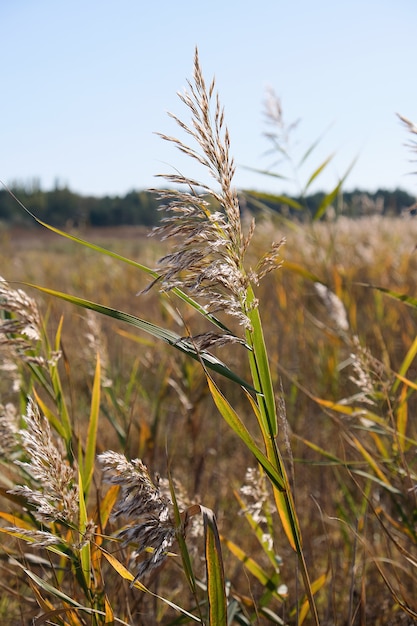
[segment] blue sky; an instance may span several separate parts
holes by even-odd
[[[65,3],[52,0],[3,0],[0,4],[2,79],[0,106],[0,179],[8,183],[39,178],[43,189],[51,188],[57,179],[80,194],[124,194],[132,189],[142,189],[159,184],[154,175],[177,168],[184,173],[207,181],[204,173],[154,134],[158,131],[173,135],[179,132],[165,112],[187,115],[176,94],[192,74],[194,48],[197,44],[206,81],[215,75],[231,137],[232,150],[237,166],[235,186],[277,192],[297,193],[297,185],[249,172],[246,167],[266,169],[274,159],[264,156],[268,148],[262,111],[267,87],[272,87],[281,100],[286,122],[301,119],[295,135],[294,157],[300,156],[317,137],[326,132],[319,146],[299,174],[301,184],[328,155],[335,152],[333,160],[314,187],[330,191],[357,156],[357,163],[347,180],[345,189],[358,187],[372,191],[380,187],[392,189],[399,186],[415,194],[417,187],[417,176],[408,175],[415,167],[405,145],[409,137],[395,115],[396,111],[417,122],[416,40],[417,0],[357,0],[345,1],[309,0],[205,1],[171,0],[74,0]]]

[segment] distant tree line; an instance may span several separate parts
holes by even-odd
[[[154,194],[147,191],[131,191],[123,196],[105,196],[101,197],[85,196],[70,191],[67,187],[56,184],[54,189],[44,192],[36,182],[28,185],[13,185],[12,192],[27,209],[40,219],[56,227],[112,227],[122,225],[141,225],[149,227],[157,224],[160,217],[158,201]],[[333,217],[342,214],[354,218],[371,214],[398,216],[408,211],[415,212],[415,198],[403,190],[399,189],[391,191],[381,189],[373,193],[357,190],[345,192],[336,200],[328,213]],[[253,198],[249,192],[244,195],[243,206],[255,213],[261,210],[262,205],[273,211],[302,220],[314,215],[324,196],[323,192],[297,199],[305,208],[304,212],[295,211],[277,196],[264,196],[261,203]],[[0,189],[0,224],[15,225],[33,225],[34,221],[19,205],[7,190]]]
[[[159,217],[158,202],[154,195],[146,191],[131,191],[123,196],[106,196],[100,197],[80,195],[71,191],[65,186],[56,185],[53,190],[45,191],[34,185],[13,185],[11,190],[18,200],[32,213],[41,220],[56,227],[99,227],[125,225],[138,225],[151,226],[157,223]],[[0,223],[6,223],[12,225],[28,225],[34,221],[18,204],[11,194],[3,188],[0,192]]]
[[[380,189],[373,193],[356,189],[352,191],[344,191],[338,196],[327,210],[323,218],[330,217],[334,219],[341,215],[357,218],[367,215],[398,216],[406,214],[416,214],[417,210],[416,198],[401,189],[390,190]],[[291,198],[304,208],[300,210],[295,208],[281,197],[271,195],[247,192],[246,197],[246,203],[249,210],[254,213],[262,211],[265,207],[273,211],[283,214],[287,217],[304,221],[313,217],[316,213],[325,197],[324,192],[318,192],[308,196]]]

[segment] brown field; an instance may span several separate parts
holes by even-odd
[[[291,474],[304,542],[304,550],[313,581],[325,576],[316,597],[321,624],[412,624],[417,611],[416,526],[417,514],[415,388],[417,370],[413,352],[406,368],[403,362],[417,336],[416,302],[404,303],[366,285],[370,284],[417,298],[417,223],[410,219],[367,218],[355,221],[341,219],[336,222],[302,225],[293,230],[265,221],[258,224],[248,263],[254,265],[273,239],[287,238],[282,251],[284,265],[264,278],[257,290],[276,393],[286,401],[281,415],[280,443]],[[195,312],[156,291],[137,296],[150,279],[133,267],[38,228],[26,231],[0,230],[0,274],[15,288],[23,288],[39,303],[51,343],[63,314],[61,376],[77,438],[86,438],[96,349],[100,352],[104,381],[96,452],[111,449],[142,459],[151,471],[167,477],[167,468],[181,482],[191,502],[200,502],[215,512],[221,536],[235,542],[267,571],[268,561],[243,516],[234,492],[244,485],[246,470],[256,463],[219,414],[210,398],[201,366],[167,345],[121,323],[98,316],[22,285],[32,283],[72,294],[125,311],[186,336],[188,327],[195,334],[206,329]],[[138,227],[73,233],[153,268],[166,249]],[[22,575],[4,558],[0,620],[6,624],[28,623],[38,613]],[[122,617],[131,614],[132,624],[173,624],[175,613],[135,590],[123,590],[113,578],[106,591]],[[282,534],[276,518],[275,549],[283,563],[277,583],[288,586],[288,598],[280,604],[271,597],[269,607],[287,623],[297,623],[293,608],[299,595],[295,557]],[[259,580],[223,545],[226,578],[244,607],[260,598],[264,590]],[[168,563],[152,582],[154,591],[188,607],[188,592],[177,565]],[[239,386],[216,377],[217,382],[254,437],[258,438],[254,416]],[[242,345],[212,350],[246,381],[250,376]],[[344,306],[349,326],[345,328],[334,307],[320,297],[312,278],[322,281]],[[0,382],[0,401],[23,407],[23,400],[14,392],[6,372]],[[18,557],[22,549],[18,542],[11,548],[5,534],[4,553]],[[254,615],[251,623],[272,624],[264,615]],[[20,593],[28,599],[26,607],[16,600]],[[95,334],[95,350],[86,335]],[[398,371],[404,376],[400,384],[395,382]],[[6,501],[4,510],[11,512],[13,506]]]

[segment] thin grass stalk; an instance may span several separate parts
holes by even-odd
[[[301,531],[289,480],[281,453],[277,445],[276,436],[278,432],[278,422],[272,382],[266,347],[263,334],[259,308],[252,308],[250,315],[253,331],[248,330],[246,334],[247,341],[251,348],[249,358],[253,382],[254,386],[262,392],[258,396],[258,404],[261,418],[259,422],[265,445],[267,457],[277,469],[282,479],[283,487],[279,489],[273,482],[274,497],[284,530],[291,546],[297,554],[299,564],[312,616],[316,624],[320,624],[313,593],[309,574],[303,551]],[[250,295],[250,299],[254,298],[253,291],[248,289]]]

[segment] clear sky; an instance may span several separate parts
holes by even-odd
[[[408,175],[417,166],[410,162],[412,155],[404,145],[409,137],[395,115],[397,111],[417,123],[417,0],[208,0],[70,0],[0,0],[0,50],[2,87],[0,101],[0,179],[8,183],[39,178],[43,189],[50,189],[58,179],[76,192],[88,194],[124,194],[132,189],[143,189],[159,184],[153,175],[176,168],[193,177],[202,173],[154,133],[178,134],[166,111],[187,115],[176,95],[192,74],[194,49],[197,44],[206,81],[215,75],[231,137],[232,150],[237,166],[236,187],[292,193],[298,189],[288,183],[249,172],[244,166],[262,169],[271,166],[262,111],[267,87],[272,87],[280,98],[287,123],[301,119],[296,134],[295,155],[301,155],[316,138],[326,131],[324,139],[300,173],[301,182],[333,151],[336,156],[315,187],[330,191],[357,156],[358,160],[344,187],[350,189],[402,188],[417,193],[417,176]]]

